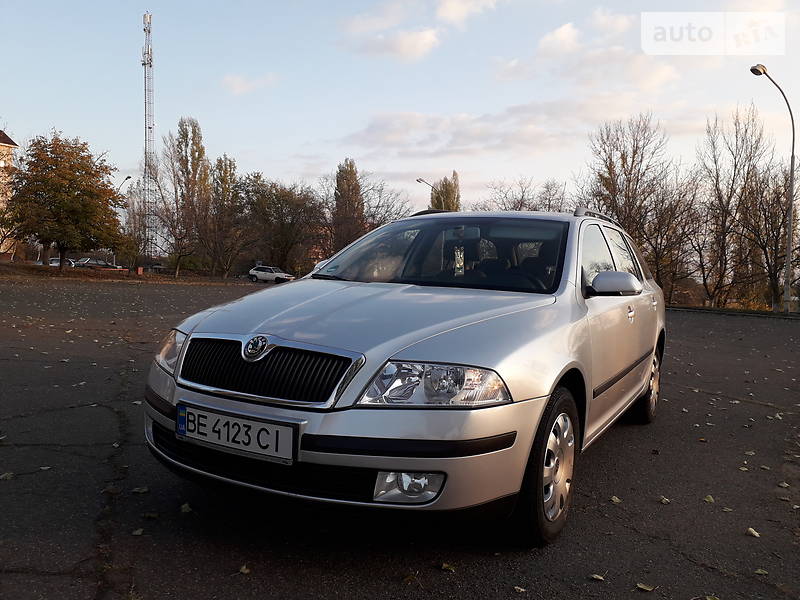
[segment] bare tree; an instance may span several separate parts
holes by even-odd
[[[669,172],[670,162],[666,157],[667,135],[658,123],[654,123],[651,113],[642,113],[625,121],[621,120],[603,123],[589,138],[592,158],[589,164],[589,180],[580,188],[578,199],[582,204],[614,217],[637,241],[641,242],[650,207],[660,184]]]
[[[560,212],[566,208],[566,185],[552,178],[545,181],[539,186],[535,185],[533,178],[523,176],[512,182],[496,181],[488,184],[489,194],[487,198],[472,205],[472,210],[483,211],[537,211]]]
[[[697,151],[701,193],[697,217],[700,222],[700,234],[692,242],[699,275],[709,306],[725,306],[728,302],[734,285],[748,283],[752,276],[747,274],[747,281],[743,278],[744,270],[736,265],[747,258],[748,252],[735,252],[737,239],[740,210],[744,206],[743,199],[750,189],[761,165],[771,160],[771,143],[764,137],[763,126],[753,105],[743,112],[738,109],[733,113],[731,126],[724,125],[717,116],[707,122],[706,135]]]
[[[693,275],[694,269],[692,264],[690,240],[697,234],[694,209],[698,191],[696,178],[693,173],[684,175],[678,165],[673,165],[670,172],[659,182],[654,191],[648,210],[648,217],[644,224],[640,242],[656,282],[664,291],[667,303],[672,303],[677,285]]]
[[[748,187],[742,197],[737,215],[737,223],[740,235],[750,243],[752,265],[766,278],[768,300],[774,312],[781,311],[782,279],[786,257],[785,252],[785,242],[787,230],[786,190],[788,185],[788,170],[778,165],[767,163],[755,171]]]

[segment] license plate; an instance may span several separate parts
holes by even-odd
[[[294,440],[294,428],[290,426],[204,410],[188,405],[178,405],[177,410],[177,427],[176,432],[178,436],[217,446],[222,446],[259,455],[265,458],[291,464],[293,458]]]

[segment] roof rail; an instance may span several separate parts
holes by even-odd
[[[409,215],[413,217],[431,214],[451,212],[453,211],[451,211],[443,209],[426,209],[415,213],[411,215]]]
[[[577,207],[572,215],[578,217],[584,216],[591,217],[607,221],[615,225],[620,226],[618,222],[612,218],[595,211],[590,210],[584,207]]]

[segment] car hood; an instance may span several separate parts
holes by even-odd
[[[405,347],[437,334],[481,321],[554,303],[554,296],[526,293],[381,283],[342,282],[330,280],[301,279],[250,295],[191,317],[179,327],[186,332],[243,335],[254,333],[272,334],[287,339],[388,358]]]

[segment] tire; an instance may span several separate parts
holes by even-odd
[[[632,421],[642,424],[647,424],[651,423],[655,420],[660,394],[661,356],[657,350],[653,355],[648,386],[646,390],[642,396],[636,400],[629,410],[629,414]]]
[[[256,283],[258,282],[258,280],[257,276],[253,275],[250,275],[249,278],[251,282]]]
[[[544,411],[531,450],[517,503],[510,519],[512,541],[525,547],[543,546],[554,541],[564,528],[573,496],[573,485],[574,469],[579,451],[579,420],[574,399],[570,391],[563,387],[556,387]],[[546,471],[552,473],[548,477]]]
[[[287,281],[285,278],[279,277],[277,277],[274,279],[274,283],[277,284],[285,283]]]

